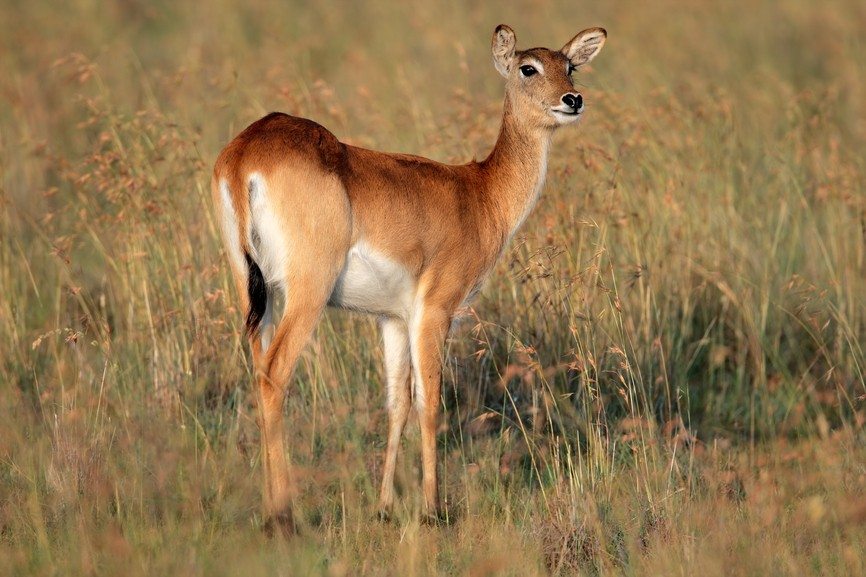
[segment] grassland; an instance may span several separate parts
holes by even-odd
[[[568,575],[859,575],[866,573],[866,433],[866,6],[859,0],[700,3],[626,0],[611,3],[533,2],[465,6],[456,2],[339,2],[318,7],[300,2],[30,2],[3,0],[0,11],[0,573],[38,575]],[[209,169],[220,147],[247,123],[274,109],[315,118],[348,142],[456,162],[486,155],[498,129],[502,87],[489,57],[489,36],[500,21],[515,27],[519,46],[559,46],[585,26],[603,25],[611,35],[604,51],[580,80],[589,111],[579,127],[556,135],[545,194],[449,344],[440,448],[450,527],[419,526],[418,428],[410,429],[397,473],[402,495],[392,524],[372,521],[386,427],[379,341],[372,319],[329,312],[302,359],[286,407],[292,460],[301,481],[302,534],[290,542],[269,539],[260,531],[260,458],[248,353],[208,200]]]

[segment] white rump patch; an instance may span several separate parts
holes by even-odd
[[[412,308],[416,290],[416,283],[406,268],[368,246],[363,240],[350,248],[345,264],[337,280],[329,302],[333,306],[355,310],[368,313],[394,316],[407,319]]]
[[[247,180],[250,206],[251,222],[248,232],[248,242],[252,252],[251,256],[261,270],[267,284],[284,289],[289,260],[289,245],[284,232],[280,225],[268,196],[268,192],[265,180],[260,173],[252,173]]]

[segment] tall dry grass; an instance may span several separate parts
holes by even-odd
[[[863,465],[866,317],[866,109],[866,7],[854,0],[725,3],[699,6],[667,0],[580,6],[559,2],[464,7],[457,3],[247,3],[75,2],[59,4],[6,1],[0,7],[0,498],[0,566],[13,574],[619,574],[858,574],[863,573],[866,472]],[[584,26],[605,25],[611,36],[603,54],[580,79],[589,110],[580,127],[556,136],[545,195],[449,344],[440,448],[450,528],[418,526],[417,433],[410,430],[398,476],[403,492],[393,525],[371,523],[386,428],[378,337],[372,320],[329,312],[301,361],[287,406],[293,462],[302,482],[303,536],[290,543],[271,542],[259,532],[259,456],[248,359],[206,192],[211,164],[220,147],[246,124],[274,108],[317,119],[347,142],[457,162],[486,155],[498,129],[502,87],[488,54],[491,29],[502,21],[516,28],[519,46],[558,46]]]

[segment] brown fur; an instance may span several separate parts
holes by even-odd
[[[377,152],[343,144],[325,128],[309,120],[274,112],[250,125],[221,151],[214,170],[213,187],[216,206],[222,207],[218,183],[227,182],[237,219],[242,250],[249,252],[247,236],[251,215],[247,180],[254,171],[264,177],[280,228],[289,232],[293,242],[286,309],[278,323],[270,346],[265,353],[258,338],[252,338],[252,351],[258,376],[266,478],[265,493],[268,509],[273,516],[290,511],[293,491],[286,464],[282,433],[282,402],[296,359],[328,300],[351,246],[361,240],[407,270],[417,285],[418,318],[383,319],[383,327],[396,345],[385,354],[390,390],[390,431],[380,503],[383,510],[391,507],[393,475],[399,441],[408,413],[412,378],[418,379],[424,398],[417,400],[421,427],[425,506],[430,515],[438,514],[435,441],[440,393],[442,346],[456,308],[479,286],[537,196],[543,178],[551,130],[568,121],[551,112],[574,87],[568,72],[569,50],[589,62],[604,42],[604,30],[594,28],[581,33],[560,51],[537,48],[521,52],[514,51],[514,35],[510,28],[498,26],[493,38],[494,62],[507,81],[502,127],[494,149],[484,161],[452,166],[412,155]],[[247,272],[233,262],[233,272],[243,307],[250,306],[246,294]],[[518,69],[528,62],[542,65],[544,72],[526,78]],[[594,45],[585,46],[587,38],[602,39]],[[417,371],[413,378],[408,363]]]

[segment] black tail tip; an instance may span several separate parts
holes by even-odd
[[[249,308],[246,320],[246,330],[248,337],[252,338],[257,335],[267,307],[267,288],[265,280],[261,270],[257,263],[253,260],[249,253],[245,253],[248,270],[248,286]]]

